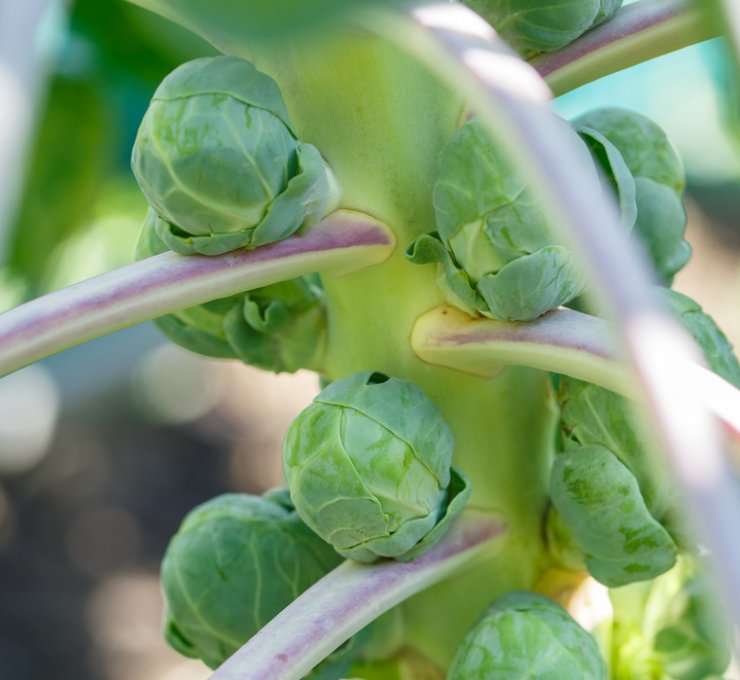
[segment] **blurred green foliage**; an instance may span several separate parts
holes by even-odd
[[[132,260],[138,224],[131,224],[137,214],[139,223],[147,213],[144,200],[138,196],[128,163],[135,133],[153,91],[166,74],[185,60],[216,53],[209,45],[183,28],[120,0],[76,0],[61,42],[62,48],[39,117],[25,173],[24,187],[15,220],[7,237],[7,257],[3,279],[13,291],[2,300],[5,305],[15,304],[69,282],[103,271],[103,267],[116,266]],[[100,229],[100,222],[117,216],[130,218],[118,223],[130,233],[111,236],[110,226]],[[82,265],[83,272],[75,272],[76,265]],[[80,249],[89,251],[88,259]],[[90,267],[96,261],[100,268]]]

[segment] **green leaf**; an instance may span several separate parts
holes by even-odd
[[[597,163],[604,173],[613,194],[617,197],[622,217],[622,224],[626,230],[631,230],[634,226],[638,212],[636,197],[635,181],[620,152],[606,137],[597,131],[585,126],[576,126],[575,129],[587,145]]]
[[[661,289],[660,293],[668,309],[689,332],[700,347],[709,366],[713,371],[735,386],[740,390],[740,365],[731,345],[726,336],[711,317],[703,311],[699,304],[687,296],[672,290]]]
[[[498,272],[482,277],[476,285],[476,289],[487,305],[487,311],[484,315],[497,319],[509,321],[519,320],[528,321],[537,318],[546,312],[570,301],[582,292],[586,285],[586,276],[574,255],[566,247],[553,245],[545,247],[505,264]]]
[[[647,178],[638,177],[635,181],[638,216],[634,232],[641,240],[652,260],[661,283],[666,286],[670,286],[676,273],[688,263],[692,250],[690,245],[684,240],[687,218],[680,196],[669,187]]]
[[[472,492],[472,486],[470,480],[461,472],[453,467],[450,470],[450,482],[446,491],[446,497],[440,509],[438,522],[431,531],[427,534],[410,550],[396,559],[400,561],[410,561],[427,551],[442,539],[450,528],[450,524],[460,513],[469,499]]]
[[[557,455],[552,469],[550,489],[553,503],[578,545],[583,549],[588,570],[600,582],[612,587],[653,578],[671,568],[676,560],[677,549],[670,535],[651,515],[643,500],[636,479],[611,451],[598,445],[570,450]]]
[[[670,285],[675,274],[687,264],[692,249],[684,239],[686,224],[686,215],[681,198],[685,184],[684,170],[679,157],[662,129],[647,117],[632,111],[616,108],[604,108],[588,112],[572,121],[578,130],[585,128],[600,134],[617,149],[634,178],[637,215],[634,233],[648,251],[661,284]]]
[[[662,521],[675,502],[675,489],[669,479],[656,464],[649,443],[642,434],[642,430],[635,421],[631,403],[624,397],[602,387],[568,378],[561,378],[558,396],[561,409],[561,425],[564,437],[563,444],[565,449],[577,449],[583,446],[599,446],[610,450],[631,472],[637,480],[643,497],[651,514]]]

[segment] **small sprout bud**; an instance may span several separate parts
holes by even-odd
[[[442,536],[450,519],[459,512],[469,493],[465,480],[450,468],[453,450],[452,433],[436,407],[416,385],[378,373],[365,372],[331,383],[290,425],[284,443],[284,471],[296,509],[305,522],[341,554],[359,561],[370,562],[380,557],[411,559]]]
[[[543,596],[528,592],[513,592],[498,599],[469,633],[460,646],[447,676],[448,680],[480,680],[514,678],[536,678],[540,680],[607,680],[607,670],[593,637],[576,623],[564,608]]]
[[[277,372],[294,372],[302,368],[320,370],[325,342],[326,318],[321,283],[317,274],[289,280],[209,302],[158,318],[154,323],[170,340],[191,351],[210,357],[236,359],[265,370]],[[138,259],[165,252],[167,248],[157,234],[155,224],[159,219],[151,209],[142,229],[136,253]]]
[[[212,668],[219,665],[302,592],[342,561],[335,551],[306,527],[292,508],[288,495],[283,493],[260,496],[229,494],[217,497],[190,512],[169,544],[162,566],[162,582],[167,605],[165,631],[168,642],[177,650],[187,656],[201,659]]]
[[[569,44],[585,32],[611,18],[621,6],[623,0],[561,0],[556,4],[549,0],[463,0],[465,4],[471,7],[490,23],[510,46],[528,56],[541,52],[554,51]]]
[[[315,147],[300,142],[291,126],[278,86],[270,77],[256,70],[247,60],[222,56],[189,61],[168,75],[156,91],[141,124],[132,155],[132,168],[141,188],[160,219],[155,223],[158,235],[170,249],[186,254],[192,252],[213,255],[244,247],[252,248],[286,238],[303,226],[314,224],[335,207],[337,189],[334,179]]]
[[[549,220],[536,194],[508,160],[502,150],[492,142],[482,123],[473,119],[457,130],[442,152],[433,196],[438,233],[422,235],[410,246],[407,256],[414,263],[439,262],[446,273],[441,283],[448,301],[472,314],[503,320],[531,320],[579,295],[585,289],[585,276],[574,255],[553,234]],[[568,125],[562,123],[563,134],[571,136],[575,148],[580,150],[584,168],[592,170],[592,185],[583,189],[600,191],[597,176],[587,147]]]

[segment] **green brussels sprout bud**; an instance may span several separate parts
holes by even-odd
[[[294,372],[302,368],[319,370],[325,342],[326,318],[321,285],[318,275],[297,278],[206,303],[158,318],[154,323],[173,342],[193,352],[216,358],[238,359],[256,367],[277,372]],[[136,257],[140,259],[168,251],[155,228],[156,221],[161,220],[151,208],[137,244]]]
[[[682,195],[685,184],[684,170],[679,157],[662,129],[647,117],[632,111],[616,108],[605,108],[591,111],[575,119],[574,124],[577,130],[591,134],[599,133],[615,146],[634,178],[637,213],[634,232],[646,248],[652,260],[661,283],[669,286],[675,274],[687,264],[691,254],[691,248],[684,238],[686,223],[686,214],[682,202]]]
[[[712,318],[703,311],[699,304],[687,296],[669,289],[660,289],[659,292],[670,313],[675,317],[692,336],[701,349],[709,367],[716,373],[735,386],[740,389],[740,365],[731,345],[727,338]]]
[[[611,451],[601,446],[589,446],[567,451],[556,456],[551,475],[550,489],[553,505],[572,534],[575,541],[583,550],[587,568],[594,578],[607,586],[615,587],[641,580],[651,579],[671,568],[676,560],[677,548],[670,535],[650,513],[643,499],[636,479]]]
[[[303,591],[341,562],[335,551],[304,525],[283,494],[262,497],[238,494],[227,494],[210,500],[189,513],[168,546],[162,565],[162,582],[167,607],[165,629],[166,640],[179,652],[189,657],[202,659],[210,667],[218,666]]]
[[[380,557],[411,559],[441,538],[453,516],[459,512],[470,491],[465,479],[450,468],[453,450],[453,437],[450,429],[437,409],[420,388],[410,382],[367,371],[329,384],[291,424],[286,435],[283,451],[284,471],[296,509],[306,524],[344,556],[368,563]]]
[[[569,44],[588,30],[611,18],[621,6],[623,0],[562,0],[555,5],[549,0],[463,0],[463,2],[477,12],[491,24],[505,41],[515,49],[528,56],[541,52],[554,51]]]
[[[241,300],[228,311],[223,320],[223,327],[227,338],[238,358],[251,365],[276,372],[293,372],[302,368],[318,370],[322,359],[325,340],[326,318],[323,302],[323,291],[318,275],[312,275],[293,279],[254,290],[244,294]]]
[[[577,624],[563,607],[542,596],[527,592],[513,592],[498,599],[468,634],[460,646],[447,676],[448,680],[488,680],[494,678],[536,678],[540,680],[607,680],[607,670],[593,637]]]
[[[438,235],[423,235],[410,246],[407,256],[414,263],[441,262],[445,268],[445,291],[450,302],[470,313],[503,320],[531,320],[579,295],[585,287],[585,276],[574,255],[554,239],[547,217],[535,195],[500,150],[491,141],[482,124],[472,119],[457,131],[442,151],[434,198]],[[586,147],[569,126],[563,124],[564,134],[570,134],[582,151],[586,163],[593,166]],[[594,172],[594,184],[598,192],[597,180]]]
[[[683,556],[673,569],[651,582],[630,585],[610,592],[614,614],[612,634],[614,678],[670,678],[674,680],[702,680],[722,674],[729,664],[732,640],[731,627],[726,615],[717,605],[718,601],[707,577],[696,560]]]
[[[336,186],[316,147],[298,142],[276,83],[243,59],[221,56],[190,61],[172,72],[158,87],[139,129],[132,156],[132,167],[139,185],[161,220],[156,220],[156,231],[168,248],[184,254],[194,252],[213,255],[244,247],[252,248],[286,238],[301,227],[313,225],[334,207]]]

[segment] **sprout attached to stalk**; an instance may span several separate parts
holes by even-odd
[[[247,640],[306,589],[341,562],[341,558],[299,519],[286,492],[271,492],[262,497],[239,494],[221,495],[190,511],[169,545],[162,566],[162,580],[166,603],[165,635],[169,643],[178,651],[188,657],[199,658],[212,668],[220,665]]]
[[[491,24],[505,41],[512,47],[528,57],[541,52],[554,51],[569,44],[588,30],[599,25],[613,16],[622,5],[622,0],[564,0],[554,3],[550,0],[463,0],[463,2],[477,12]]]
[[[469,633],[459,648],[448,674],[448,680],[485,680],[497,678],[536,678],[540,680],[607,680],[607,670],[594,639],[576,623],[564,608],[543,596],[528,592],[512,592],[498,599]]]
[[[215,358],[237,359],[262,369],[277,372],[294,372],[300,369],[321,370],[326,334],[326,318],[323,293],[318,275],[311,275],[292,279],[213,301],[158,318],[154,323],[171,341],[193,352]],[[167,248],[159,236],[154,224],[161,220],[151,208],[137,244],[136,257],[140,259],[165,252]]]
[[[169,249],[182,253],[219,254],[243,247],[252,248],[286,238],[300,228],[313,225],[336,207],[338,190],[332,174],[314,146],[300,142],[291,124],[277,84],[247,61],[236,57],[220,56],[189,61],[168,75],[157,89],[139,129],[132,157],[132,169],[149,203],[161,219],[156,221],[156,232]]]
[[[603,108],[587,112],[573,121],[574,128],[585,138],[591,140],[605,140],[616,149],[634,179],[634,194],[637,211],[634,233],[648,251],[661,284],[670,285],[675,274],[687,264],[691,254],[691,248],[684,238],[686,215],[682,202],[685,179],[683,166],[677,153],[664,132],[657,124],[641,114],[621,108]],[[602,155],[601,166],[610,175],[613,165]]]
[[[658,467],[649,442],[633,418],[631,406],[625,398],[604,388],[572,379],[561,379],[558,397],[560,403],[563,452],[557,455],[552,469],[551,492],[553,507],[548,516],[547,528],[550,551],[563,567],[574,569],[585,566],[596,579],[609,586],[619,586],[657,576],[671,567],[677,555],[676,545],[688,551],[695,551],[695,540],[686,529],[688,525],[672,477]],[[695,339],[711,369],[733,384],[740,385],[740,366],[730,344],[712,319],[690,298],[667,288],[657,288],[657,292],[667,308]]]
[[[581,294],[586,286],[585,275],[574,254],[556,239],[543,206],[524,178],[518,173],[500,148],[492,142],[484,126],[475,119],[466,123],[456,132],[442,151],[433,197],[438,233],[422,235],[412,243],[407,255],[411,261],[419,264],[440,262],[440,284],[449,302],[472,314],[507,321],[531,320]],[[597,175],[586,146],[567,124],[562,123],[563,135],[572,135],[575,147],[581,149],[584,166],[593,168],[592,184],[583,191],[600,191]]]
[[[468,482],[452,468],[453,438],[450,429],[435,406],[417,385],[368,371],[331,383],[314,400],[290,425],[284,443],[284,471],[296,509],[307,525],[345,557],[369,563],[381,557],[409,560],[429,548],[444,535],[451,519],[459,513],[470,492]]]

